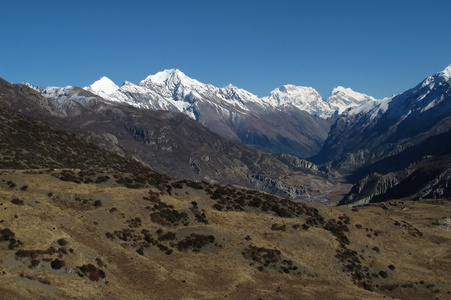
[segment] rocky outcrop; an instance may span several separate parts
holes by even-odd
[[[384,194],[390,189],[399,184],[400,180],[395,173],[390,173],[385,175],[374,173],[369,175],[354,185],[350,192],[340,201],[339,205],[357,204],[361,204],[370,203],[373,198],[378,195]]]
[[[307,192],[306,187],[302,186],[290,186],[280,180],[276,180],[265,176],[260,174],[253,174],[248,176],[249,180],[260,190],[272,194],[291,199],[302,198],[307,198],[310,196]]]
[[[444,217],[437,219],[437,220],[434,225],[436,225],[440,228],[446,231],[451,231],[451,217]]]
[[[281,159],[284,160],[294,167],[298,168],[309,169],[314,171],[318,171],[318,167],[313,163],[309,161],[302,159],[299,158],[295,156],[287,154],[280,154]]]
[[[339,205],[350,205],[387,201],[393,199],[400,199],[445,198],[451,196],[451,155],[446,155],[442,156],[423,156],[421,160],[411,164],[405,168],[385,174],[373,173],[358,181],[347,195],[340,201]]]
[[[431,181],[422,191],[418,193],[418,198],[447,198],[451,197],[451,168],[449,168]]]

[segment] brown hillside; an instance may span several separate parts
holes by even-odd
[[[451,232],[449,226],[451,203],[445,200],[413,202],[393,202],[356,208],[338,207],[316,209],[256,192],[200,183],[170,180],[164,177],[148,177],[130,173],[61,171],[32,172],[4,171],[0,173],[0,226],[1,238],[0,291],[10,299],[216,299],[220,298],[243,299],[379,299],[390,297],[406,299],[450,299]]]

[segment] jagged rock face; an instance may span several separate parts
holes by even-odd
[[[318,171],[318,167],[316,165],[309,161],[287,154],[280,154],[280,157],[285,160],[287,161],[293,166],[297,168],[299,168],[310,169],[314,171]]]
[[[438,219],[437,220],[436,225],[440,228],[446,231],[451,231],[451,217],[443,217]]]
[[[281,196],[285,198],[293,199],[304,198],[308,198],[309,194],[304,186],[298,187],[289,186],[279,180],[275,180],[265,176],[257,174],[249,175],[249,178],[254,185],[260,190],[267,192],[271,194],[275,194]]]
[[[449,168],[431,181],[430,181],[428,185],[421,190],[418,194],[418,198],[434,198],[432,199],[441,198],[451,198],[451,168]]]
[[[451,161],[451,131],[446,133],[441,134],[431,137],[420,143],[405,150],[381,160],[371,165],[361,168],[358,172],[354,173],[354,179],[359,180],[348,195],[347,194],[339,204],[352,204],[368,202],[378,202],[392,199],[407,198],[419,199],[422,198],[432,198],[447,197],[450,195],[449,180]],[[379,172],[368,176],[365,175],[372,172]]]
[[[365,177],[355,184],[349,193],[340,201],[339,205],[351,205],[387,201],[393,199],[400,199],[407,198],[411,199],[432,198],[445,198],[451,196],[451,154],[440,156],[425,156],[419,161],[396,171],[383,174],[374,173]]]
[[[399,184],[400,180],[397,175],[393,173],[386,174],[384,175],[375,173],[370,175],[369,175],[354,185],[350,192],[340,201],[339,205],[358,204],[364,204],[372,202],[371,200],[376,196],[386,193],[390,189]]]

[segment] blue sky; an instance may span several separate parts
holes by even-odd
[[[13,83],[25,81],[42,86],[86,86],[105,75],[120,86],[126,79],[136,84],[147,76],[168,68],[178,68],[191,78],[218,86],[224,86],[230,83],[260,96],[266,96],[273,89],[287,83],[314,87],[325,98],[335,86],[341,85],[380,98],[404,91],[451,64],[451,0],[408,1],[400,0],[320,1],[251,0],[157,1],[109,1],[91,0],[25,1],[3,1],[0,12],[0,77]]]

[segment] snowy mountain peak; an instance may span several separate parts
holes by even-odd
[[[332,115],[334,111],[331,110],[329,106],[315,89],[311,87],[297,86],[291,84],[287,84],[270,92],[270,96],[263,98],[263,101],[266,102],[275,107],[281,107],[293,106],[301,110],[307,111],[311,114],[325,118],[326,118]]]
[[[340,86],[333,90],[326,102],[315,89],[310,87],[287,84],[272,91],[269,96],[261,98],[247,91],[230,84],[221,88],[216,87],[210,84],[202,83],[185,75],[182,71],[175,69],[167,69],[153,75],[149,75],[137,85],[127,81],[119,88],[108,77],[103,77],[85,89],[108,100],[127,103],[139,107],[168,110],[174,110],[186,113],[193,117],[193,109],[201,105],[208,103],[218,109],[229,110],[232,106],[242,111],[251,111],[271,109],[288,110],[295,108],[323,118],[328,118],[337,113],[341,113],[348,108],[357,106],[366,102],[376,100],[371,97]]]
[[[203,85],[202,83],[185,75],[183,72],[177,69],[166,69],[166,70],[159,72],[154,75],[149,75],[147,78],[140,82],[140,86],[146,87],[154,85],[171,89],[178,85],[189,86],[199,86]]]
[[[361,93],[356,92],[350,88],[346,88],[341,86],[337,86],[339,87],[334,88],[327,100],[327,102],[333,110],[337,111],[339,115],[340,114],[349,108],[358,106],[363,104],[367,102],[372,102],[376,100],[372,97]]]
[[[448,66],[442,71],[438,73],[439,76],[444,78],[446,81],[450,80],[451,76],[451,65]]]
[[[446,81],[450,81],[451,77],[451,64],[444,69],[444,70],[426,78],[420,85],[415,88],[422,88],[427,87],[430,89],[434,88],[434,87],[436,83],[440,83]]]
[[[350,88],[346,88],[342,86],[338,86],[332,90],[331,95],[332,95],[340,93],[344,93],[354,91]]]
[[[124,81],[123,85],[121,86],[134,85],[132,82],[128,81]]]
[[[257,103],[261,105],[261,99],[257,96],[243,89],[241,89],[231,84],[230,84],[225,87],[219,89],[219,95],[226,101],[230,100],[234,101],[238,101],[243,104],[247,102],[253,102]]]
[[[103,92],[103,93],[108,95],[112,94],[120,88],[111,80],[108,77],[104,76],[89,86],[84,88],[85,89],[92,92],[96,94]]]
[[[28,82],[22,82],[21,84],[30,88],[40,93],[42,93],[44,89],[44,88],[39,86],[35,86]]]

